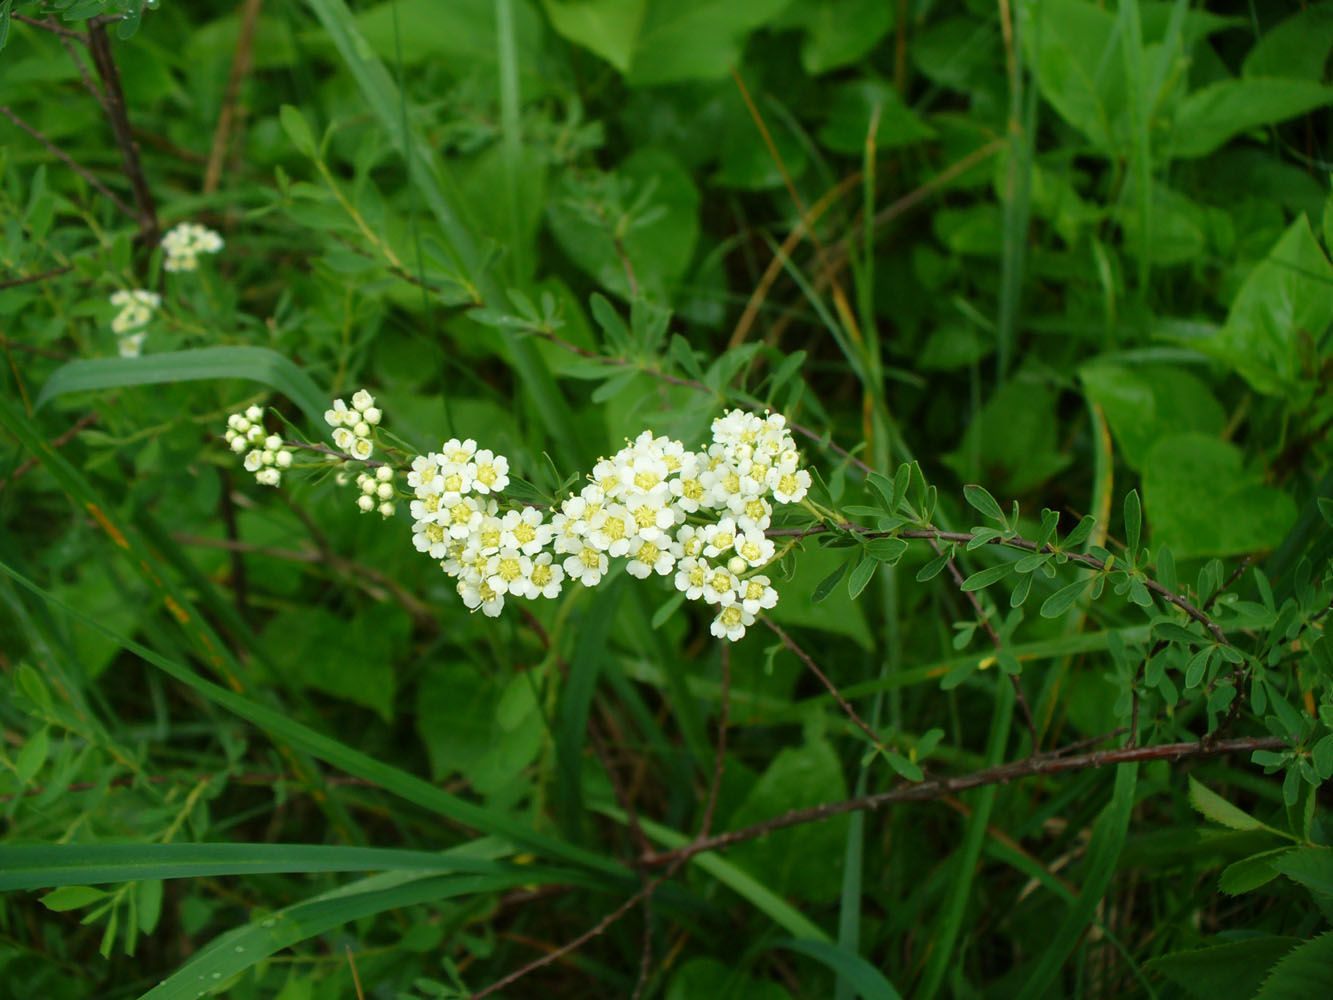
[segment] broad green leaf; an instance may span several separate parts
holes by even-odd
[[[1320,846],[1298,848],[1282,855],[1271,862],[1274,869],[1314,892],[1333,896],[1333,849]]]
[[[1197,1000],[1250,1000],[1276,962],[1300,943],[1300,939],[1292,937],[1262,936],[1229,941],[1201,948],[1173,953],[1150,960],[1145,966],[1148,970],[1159,973]]]
[[[1242,70],[1244,77],[1281,77],[1302,79],[1316,82],[1323,81],[1330,51],[1333,47],[1333,8],[1326,4],[1310,5],[1294,13],[1285,20],[1264,32],[1244,60]]]
[[[267,625],[262,637],[283,672],[277,682],[317,690],[370,708],[387,722],[392,721],[396,682],[393,664],[408,642],[411,620],[393,604],[381,604],[366,608],[353,618],[336,615],[321,606],[278,612]]]
[[[586,48],[610,62],[622,74],[628,73],[649,0],[542,0],[542,6],[556,31],[570,41]]]
[[[314,157],[317,152],[317,144],[313,133],[301,110],[289,104],[282,104],[279,115],[281,124],[288,137],[299,152],[307,156]]]
[[[250,346],[222,346],[145,355],[135,358],[104,358],[72,361],[57,369],[44,384],[35,404],[38,409],[50,400],[67,393],[133,386],[226,378],[236,378],[260,382],[285,395],[300,408],[314,429],[324,427],[323,416],[329,405],[327,397],[303,371],[287,358],[267,348]]]
[[[1221,891],[1230,895],[1239,895],[1247,893],[1266,884],[1276,878],[1279,874],[1273,863],[1295,848],[1283,847],[1259,853],[1235,862],[1225,868],[1219,877],[1218,886]]]
[[[443,4],[430,0],[387,0],[358,10],[352,25],[364,40],[368,55],[380,57],[396,65],[399,59],[408,66],[430,61],[450,67],[455,74],[483,71],[495,74],[497,61],[495,0],[451,0]],[[524,90],[531,93],[549,86],[549,80],[542,80],[541,68],[544,64],[542,17],[528,0],[517,0],[513,6],[516,56],[523,73]],[[309,37],[312,44],[326,44],[326,39],[313,31]]]
[[[960,588],[963,592],[971,592],[980,590],[1008,576],[1014,571],[1013,563],[1002,563],[978,571],[966,578]]]
[[[842,84],[833,90],[828,100],[827,117],[816,136],[824,146],[836,152],[858,157],[863,156],[872,121],[875,125],[874,139],[877,150],[900,148],[927,140],[936,135],[936,131],[905,104],[896,90],[886,83],[872,79],[861,79]]]
[[[1188,95],[1177,108],[1167,147],[1172,155],[1181,158],[1202,157],[1214,151],[1234,137],[1258,126],[1280,122],[1333,102],[1333,88],[1313,81],[1275,77],[1249,77],[1216,82]]]
[[[740,46],[745,36],[777,15],[791,0],[648,0],[647,10],[638,36],[628,78],[631,84],[640,86],[699,79],[722,78],[739,60]]]
[[[848,595],[853,599],[858,598],[870,581],[878,567],[879,563],[875,557],[866,552],[850,573],[848,580]]]
[[[1133,367],[1105,362],[1094,362],[1080,369],[1079,373],[1088,397],[1102,408],[1124,460],[1133,468],[1139,471],[1150,447],[1161,437],[1186,430],[1216,435],[1225,425],[1225,414],[1205,382],[1186,369],[1168,365],[1157,365]]]
[[[1304,214],[1290,225],[1263,261],[1250,272],[1231,307],[1224,327],[1215,337],[1190,341],[1189,345],[1234,367],[1257,391],[1271,395],[1296,395],[1301,384],[1317,377],[1308,369],[1318,360],[1312,356],[1313,345],[1320,342],[1333,319],[1333,268],[1316,240]]]
[[[965,481],[984,481],[1001,495],[1021,497],[1065,468],[1073,458],[1061,451],[1057,440],[1056,393],[1045,385],[1020,378],[1008,381],[997,390],[973,418],[959,446],[944,457],[944,462]]]
[[[1296,505],[1288,493],[1263,484],[1262,473],[1243,470],[1243,454],[1235,445],[1199,433],[1184,433],[1161,438],[1146,455],[1143,471],[1143,494],[1154,545],[1166,544],[1177,558],[1232,555],[1274,548],[1280,544],[1297,517]]]
[[[801,47],[801,61],[806,73],[815,76],[855,62],[873,50],[893,25],[893,8],[877,0],[794,0],[774,26],[780,28],[800,28],[805,32]]]
[[[1279,960],[1253,1000],[1305,1000],[1333,995],[1333,931],[1329,931],[1294,948]]]
[[[846,834],[847,817],[841,816],[827,822],[779,830],[762,839],[737,845],[728,852],[729,860],[754,874],[775,892],[812,902],[829,902],[837,898],[843,857],[841,846]],[[781,749],[729,819],[727,827],[736,829],[792,810],[846,797],[847,791],[841,764],[829,743],[817,738],[801,747]]]
[[[1067,122],[1084,133],[1095,145],[1105,150],[1112,149],[1124,131],[1125,90],[1123,64],[1110,47],[1118,45],[1115,16],[1104,8],[1082,0],[1049,0],[1039,4],[1019,4],[1017,9],[1021,16],[1019,32],[1025,57],[1032,68],[1041,94]]]
[[[1040,609],[1040,616],[1048,618],[1055,618],[1065,613],[1083,594],[1087,588],[1089,580],[1085,578],[1062,587],[1044,601]]]

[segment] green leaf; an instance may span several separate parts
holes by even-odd
[[[279,117],[283,129],[298,151],[307,156],[314,158],[317,154],[317,146],[313,132],[299,109],[289,104],[282,104],[279,111]]]
[[[1172,156],[1180,158],[1201,157],[1213,152],[1233,137],[1259,126],[1283,121],[1333,102],[1333,88],[1313,81],[1274,77],[1265,78],[1250,77],[1218,81],[1190,94],[1177,107],[1168,147]]]
[[[846,833],[846,816],[831,821],[775,831],[764,839],[740,844],[728,851],[731,861],[762,879],[773,892],[812,902],[829,902],[837,898],[843,854],[840,848]],[[803,746],[780,750],[729,819],[727,829],[736,829],[792,810],[846,797],[847,791],[842,766],[831,746],[824,739],[812,739]]]
[[[609,62],[622,74],[629,71],[635,48],[647,7],[647,0],[542,0],[542,6],[556,31],[570,41],[586,48]]]
[[[1301,847],[1281,855],[1271,862],[1272,867],[1278,872],[1290,878],[1313,892],[1333,896],[1333,849],[1317,846]]]
[[[238,378],[260,382],[285,395],[299,407],[314,427],[324,428],[323,415],[329,404],[327,397],[303,371],[285,357],[267,348],[248,346],[223,346],[144,355],[136,358],[104,358],[72,361],[58,368],[45,382],[35,404],[36,409],[62,394],[122,387],[225,378]]]
[[[1270,395],[1307,394],[1309,390],[1300,387],[1318,377],[1307,370],[1311,363],[1309,353],[1333,321],[1333,268],[1316,240],[1307,219],[1303,214],[1290,225],[1265,258],[1247,276],[1233,302],[1223,329],[1213,337],[1189,340],[1188,345],[1232,366],[1258,391]]]
[[[1241,64],[1244,77],[1286,77],[1318,82],[1322,80],[1330,51],[1333,47],[1333,9],[1326,5],[1312,5],[1293,14],[1285,20],[1264,32]]]
[[[1141,525],[1141,507],[1140,500],[1137,490],[1132,490],[1125,496],[1124,507],[1124,518],[1127,554],[1132,564],[1137,564],[1139,553],[1139,548]]]
[[[1198,1000],[1250,1000],[1276,962],[1300,943],[1300,939],[1292,937],[1263,936],[1246,938],[1161,956],[1145,963],[1145,968],[1160,974]]]
[[[944,456],[944,462],[965,481],[977,478],[985,471],[998,491],[1011,497],[1028,493],[1064,469],[1073,458],[1062,451],[1057,440],[1056,392],[1045,384],[1017,377],[1004,383],[973,417],[958,448]],[[979,468],[972,467],[974,459],[985,463]]]
[[[1188,796],[1191,806],[1210,820],[1235,830],[1253,830],[1270,829],[1264,823],[1251,816],[1208,788],[1190,775]]]
[[[848,594],[854,600],[859,597],[873,576],[880,562],[866,551],[848,577]]]
[[[800,953],[819,961],[852,985],[863,1000],[901,1000],[901,995],[880,971],[860,956],[836,944],[817,940],[782,939],[772,943],[769,947],[782,948]]]
[[[964,592],[972,592],[980,590],[1008,576],[1014,571],[1013,563],[1002,563],[981,570],[970,575],[962,584],[960,589]]]
[[[1333,931],[1329,931],[1296,947],[1280,959],[1253,1000],[1309,1000],[1316,997],[1333,995]]]
[[[785,7],[790,0],[649,0],[631,61],[628,81],[636,87],[688,80],[721,78],[739,61],[740,45],[745,35],[764,24]]]
[[[815,604],[821,603],[831,594],[846,572],[851,560],[839,563],[839,567],[823,579],[815,588],[811,596],[811,600]]]
[[[919,570],[916,576],[917,582],[925,582],[935,577],[947,566],[952,553],[952,548],[946,548]]]
[[[870,52],[892,27],[892,9],[878,0],[806,0],[790,5],[775,26],[783,28],[800,27],[804,32],[801,50],[802,65],[806,73],[815,76],[855,62]]]
[[[1262,471],[1244,469],[1242,451],[1231,443],[1196,433],[1184,433],[1161,438],[1148,453],[1143,470],[1143,494],[1156,544],[1167,544],[1178,558],[1233,555],[1278,547],[1296,519],[1297,509],[1288,492],[1264,485]]]
[[[1058,590],[1044,601],[1040,609],[1041,617],[1052,618],[1058,617],[1066,612],[1082,595],[1087,588],[1088,579],[1083,579],[1067,585]]]
[[[964,485],[964,497],[970,505],[984,515],[993,519],[1004,522],[1003,512],[998,503],[986,489],[978,485]]]
[[[884,754],[885,760],[898,775],[909,781],[918,782],[923,780],[924,774],[921,768],[903,755],[888,749]]]
[[[43,896],[40,901],[50,910],[60,912],[81,908],[103,899],[109,894],[103,890],[84,885],[65,885]]]
[[[909,547],[908,542],[903,539],[895,537],[882,537],[870,539],[866,544],[866,550],[872,558],[891,565],[896,564]]]
[[[1294,848],[1284,847],[1263,852],[1233,863],[1225,868],[1219,877],[1218,886],[1221,891],[1230,895],[1240,895],[1266,884],[1276,878],[1279,872],[1273,867],[1273,862]]]

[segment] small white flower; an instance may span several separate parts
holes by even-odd
[[[351,404],[354,409],[363,413],[368,409],[374,405],[374,399],[372,395],[364,389],[359,389],[352,397]]]
[[[332,439],[336,447],[341,451],[348,452],[357,439],[348,428],[339,426],[333,432]]]
[[[161,244],[165,257],[163,267],[170,272],[194,271],[197,267],[199,254],[204,253],[214,254],[220,251],[223,245],[222,238],[215,232],[197,224],[188,222],[179,224],[162,237]]]
[[[361,460],[365,460],[370,458],[374,450],[373,445],[367,438],[356,438],[347,450],[353,457]]]
[[[256,480],[261,484],[275,487],[279,485],[281,475],[278,469],[269,467],[262,469],[256,473]]]
[[[382,417],[382,411],[378,408],[372,406],[364,410],[362,415],[365,422],[373,426],[380,424]]]
[[[376,494],[380,500],[389,500],[393,497],[395,492],[391,483],[378,483],[375,489]]]
[[[588,522],[587,540],[597,548],[615,557],[623,556],[630,548],[632,540],[636,537],[637,526],[635,520],[626,508],[617,503],[612,503],[598,511]]]
[[[261,420],[263,416],[263,408],[257,405],[250,405],[245,412],[245,418],[252,422],[257,422]]]
[[[375,500],[369,495],[363,494],[357,498],[357,504],[360,510],[367,513],[374,509],[375,505]]]
[[[486,568],[486,581],[497,594],[506,594],[512,591],[521,595],[526,593],[527,581],[532,569],[532,561],[515,548],[501,548],[498,552],[490,556]]]
[[[724,517],[716,523],[704,527],[704,554],[711,558],[715,558],[730,550],[736,542],[737,528],[735,520],[731,517]]]
[[[559,595],[565,574],[561,566],[552,562],[552,555],[548,552],[541,552],[532,560],[531,569],[525,596],[534,599],[540,597],[551,599]]]
[[[236,435],[230,439],[230,447],[232,451],[238,454],[246,450],[249,445],[244,436]]]
[[[740,586],[740,582],[736,575],[726,568],[714,566],[710,570],[704,583],[702,595],[706,603],[713,604],[725,604],[733,599]]]
[[[662,546],[640,537],[629,553],[630,558],[626,567],[628,572],[641,579],[646,578],[652,571],[663,576],[668,575],[674,567],[675,559],[668,546]]]
[[[383,465],[377,468],[375,472],[376,478],[381,482],[390,482],[394,477],[394,470],[391,466]]]
[[[244,457],[244,467],[247,472],[257,472],[263,466],[262,453],[257,450],[252,450]]]
[[[475,453],[475,489],[484,494],[502,491],[509,483],[507,458],[502,455],[494,455],[490,450],[484,449]]]
[[[395,514],[396,508],[395,504],[391,502],[381,502],[378,507],[378,511],[383,518],[387,518],[391,517]]]
[[[734,547],[738,555],[750,567],[760,567],[770,561],[774,556],[776,547],[773,541],[765,536],[761,530],[747,529],[743,534],[735,540]]]
[[[719,638],[725,638],[734,642],[743,637],[747,626],[752,625],[755,619],[754,614],[746,611],[742,605],[734,603],[724,605],[720,610],[717,618],[710,624],[710,633]]]
[[[773,608],[778,602],[778,592],[772,587],[769,577],[762,575],[757,575],[742,581],[739,590],[739,597],[744,611],[751,615],[757,615],[761,610]]]
[[[590,587],[595,586],[607,571],[608,561],[606,554],[590,545],[584,545],[578,552],[569,556],[563,562],[564,571],[571,579]]]
[[[775,500],[784,504],[800,502],[806,495],[811,485],[811,475],[807,470],[794,468],[794,463],[790,464],[784,462],[768,471],[767,484]]]
[[[686,556],[677,563],[677,570],[673,583],[676,590],[682,591],[689,600],[697,600],[702,598],[711,568],[706,561],[692,556]]]
[[[278,467],[285,469],[291,466],[293,459],[292,453],[285,449],[277,452],[276,457],[276,463]]]
[[[118,340],[118,352],[121,357],[139,357],[142,352],[142,346],[146,338],[146,332],[140,332],[122,337]]]
[[[502,544],[518,549],[526,555],[533,556],[546,546],[554,534],[552,526],[544,522],[540,511],[532,508],[525,508],[521,510],[510,510],[502,517]]]

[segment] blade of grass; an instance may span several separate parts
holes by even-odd
[[[1053,935],[1017,1000],[1034,1000],[1043,996],[1054,983],[1061,968],[1080,940],[1087,926],[1094,918],[1096,908],[1106,893],[1120,855],[1134,804],[1138,770],[1138,763],[1118,764],[1112,798],[1095,823],[1087,854],[1086,876],[1078,899],[1053,930]]]
[[[217,992],[234,977],[281,950],[352,921],[390,910],[466,895],[497,891],[547,881],[544,869],[524,867],[522,871],[500,875],[437,876],[397,872],[382,874],[327,892],[254,921],[245,926],[223,934],[204,947],[162,983],[141,996],[139,1000],[194,1000],[208,992]]]
[[[1152,170],[1149,135],[1149,127],[1152,111],[1146,85],[1142,31],[1137,0],[1120,0],[1118,13],[1119,29],[1127,93],[1127,102],[1133,141],[1130,152],[1131,171],[1134,176],[1139,220],[1138,263],[1136,289],[1140,302],[1145,301],[1150,274],[1150,250],[1153,244],[1152,221]]]
[[[802,954],[821,962],[837,974],[839,983],[845,982],[858,993],[862,1000],[902,1000],[901,995],[881,972],[859,955],[841,946],[818,941],[785,939],[774,942],[771,947],[782,948]]]
[[[621,867],[601,856],[535,831],[523,822],[488,807],[474,805],[400,769],[382,763],[342,743],[305,726],[272,709],[235,694],[195,674],[190,670],[119,634],[58,599],[2,562],[0,572],[88,627],[93,628],[205,698],[260,728],[266,735],[293,745],[347,773],[369,780],[389,792],[461,824],[506,839],[542,855],[571,862],[606,874],[625,875]]]
[[[979,856],[998,789],[994,784],[986,787],[978,794],[975,807],[966,825],[962,842],[956,854],[954,874],[932,938],[932,946],[920,986],[913,995],[921,1000],[929,1000],[937,994],[947,971],[954,961],[955,946],[969,899]],[[987,767],[1001,762],[1008,739],[1015,701],[1014,688],[1002,677],[996,677],[995,699],[986,754]]]
[[[1003,203],[1003,227],[1000,298],[997,322],[997,383],[1005,380],[1014,349],[1024,275],[1030,208],[1030,186],[1033,158],[1033,140],[1036,123],[1036,86],[1025,94],[1020,43],[1008,0],[1000,0],[1001,25],[1009,79],[1010,103],[1008,127],[1009,135],[1009,159]]]
[[[24,890],[142,880],[273,873],[420,871],[436,874],[503,874],[511,867],[459,853],[304,844],[196,843],[130,844],[68,843],[13,846],[0,846],[0,891]]]
[[[499,86],[501,144],[504,179],[504,198],[508,231],[509,275],[512,280],[523,280],[530,273],[529,250],[519,228],[520,197],[518,187],[519,158],[521,153],[520,98],[512,0],[494,0]]]
[[[251,346],[221,346],[145,355],[135,358],[103,358],[72,361],[58,368],[43,385],[35,404],[36,409],[62,394],[110,388],[224,378],[247,379],[265,384],[290,398],[314,426],[323,426],[323,414],[328,408],[327,396],[305,372],[284,356],[267,348]]]
[[[449,174],[440,168],[429,148],[416,132],[404,127],[401,113],[402,93],[355,26],[355,19],[343,0],[306,0],[355,78],[368,105],[390,140],[405,158],[410,183],[419,190],[440,225],[452,253],[478,302],[503,310],[507,302],[500,284],[487,268],[465,208],[465,202]],[[501,333],[515,369],[557,447],[557,457],[569,468],[585,467],[587,457],[574,430],[570,408],[532,342],[504,328]]]

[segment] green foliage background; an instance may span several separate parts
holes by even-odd
[[[262,3],[0,0],[0,344],[6,354],[0,403],[0,807],[0,994],[29,997],[416,998],[471,995],[589,930],[654,877],[642,858],[802,808],[921,785],[921,800],[799,824],[693,857],[641,907],[495,995],[711,997],[1306,997],[1333,993],[1333,859],[1324,782],[1333,775],[1333,651],[1323,633],[1331,596],[1333,235],[1328,162],[1333,4],[938,0],[278,0]],[[331,478],[257,488],[219,441],[227,412],[258,401],[316,440],[327,399],[370,386],[393,431],[423,451],[452,435],[476,437],[548,494],[645,426],[695,444],[724,406],[771,407],[799,423],[827,522],[790,557],[773,618],[881,738],[876,747],[779,634],[757,625],[724,662],[706,621],[651,582],[623,581],[493,619],[470,615],[398,521],[359,516]],[[191,274],[164,274],[155,234],[184,219],[219,229],[227,248]],[[141,286],[164,292],[140,359],[117,358],[109,293]],[[105,80],[91,58],[90,30],[108,38],[138,153],[127,161]],[[1133,743],[1150,751],[1111,768],[1059,760]],[[953,788],[945,779],[1008,763],[1014,780]]]

